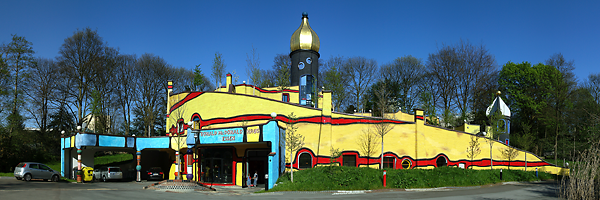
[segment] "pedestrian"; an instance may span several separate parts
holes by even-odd
[[[254,185],[252,186],[256,187],[257,186],[258,176],[257,171],[255,171],[254,178]]]
[[[249,188],[253,186],[252,183],[252,179],[249,172],[248,174],[247,172],[246,178],[247,176],[247,187]]]

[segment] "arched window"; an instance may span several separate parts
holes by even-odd
[[[312,156],[308,153],[301,153],[299,157],[299,168],[302,169],[312,168]]]
[[[443,156],[439,156],[436,161],[436,166],[438,167],[447,166],[447,161],[445,157]]]
[[[408,159],[403,159],[401,163],[402,169],[410,169],[412,166],[412,164],[410,160]]]

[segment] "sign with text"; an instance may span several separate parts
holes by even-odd
[[[200,144],[211,144],[230,143],[234,143],[243,142],[243,140],[244,132],[242,128],[233,128],[229,129],[207,130],[201,130],[199,136]]]
[[[253,126],[251,127],[247,127],[246,133],[247,141],[248,142],[259,142],[260,134],[260,127],[258,126]]]

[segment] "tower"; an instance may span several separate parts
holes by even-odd
[[[291,50],[290,57],[292,63],[290,77],[290,86],[299,86],[299,101],[301,105],[311,105],[313,95],[315,95],[313,91],[317,86],[317,81],[319,66],[318,60],[320,56],[319,51],[320,44],[319,39],[315,31],[310,28],[308,21],[308,15],[305,11],[302,15],[302,21],[300,26],[292,35],[290,43]]]

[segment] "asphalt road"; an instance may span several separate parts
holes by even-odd
[[[245,189],[237,188],[217,188],[218,192],[200,192],[180,193],[164,192],[144,189],[142,188],[155,182],[100,182],[79,184],[63,182],[45,182],[38,180],[29,182],[19,181],[10,177],[0,177],[0,199],[4,200],[39,199],[63,199],[67,200],[106,199],[124,200],[143,199],[171,199],[175,198],[182,199],[190,198],[231,199],[322,199],[433,199],[462,200],[466,199],[483,200],[500,199],[504,200],[531,199],[541,200],[550,199],[558,199],[556,194],[558,186],[555,182],[525,183],[512,183],[501,185],[461,188],[414,190],[405,191],[391,190],[340,192],[282,192],[254,194]]]

